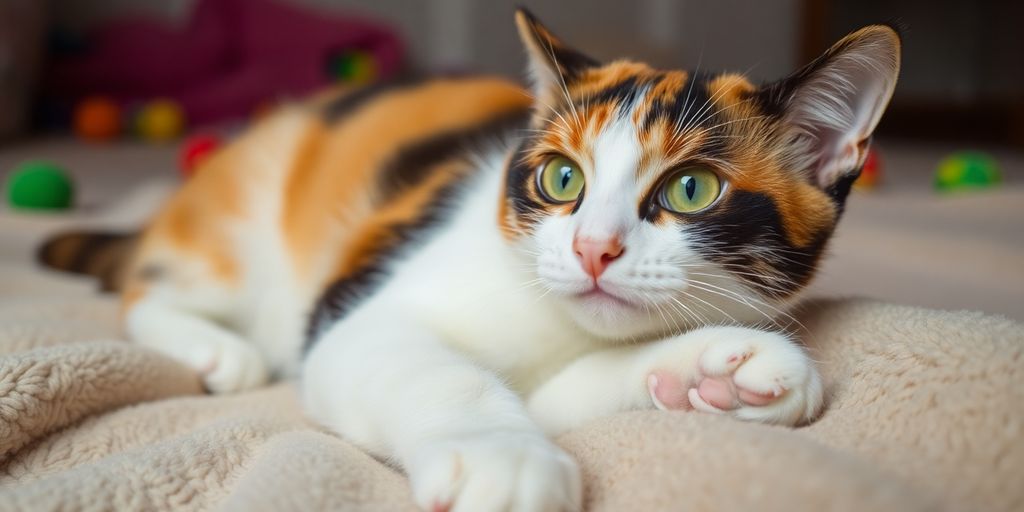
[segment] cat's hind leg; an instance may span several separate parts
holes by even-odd
[[[212,393],[236,392],[258,387],[268,380],[267,366],[263,356],[254,346],[233,332],[204,317],[178,309],[155,298],[147,297],[132,305],[126,314],[126,326],[129,336],[136,342],[162,353],[191,367],[202,377],[205,387]]]
[[[210,265],[202,259],[175,251],[171,260],[171,253],[162,254],[163,260],[143,253],[141,268],[130,275],[123,298],[124,325],[130,339],[188,365],[200,375],[207,389],[215,393],[237,392],[258,387],[269,380],[268,362],[259,348],[236,332],[238,320],[239,293],[229,281],[210,271]]]

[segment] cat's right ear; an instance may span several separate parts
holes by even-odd
[[[536,97],[552,106],[565,99],[561,89],[571,83],[588,68],[596,67],[600,65],[597,61],[566,45],[537,20],[527,9],[521,7],[516,11],[515,18],[519,34],[527,53],[529,70]]]
[[[894,26],[873,25],[854,32],[842,39],[821,56],[788,78],[764,87],[760,95],[772,109],[780,111],[794,143],[792,150],[798,157],[799,165],[817,185],[827,190],[837,190],[836,185],[843,184],[839,199],[844,198],[849,186],[859,173],[867,155],[868,142],[892,95],[899,74],[901,40]]]

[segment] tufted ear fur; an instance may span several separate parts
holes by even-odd
[[[600,66],[597,61],[567,46],[538,21],[530,12],[523,8],[516,10],[515,18],[519,34],[528,56],[528,65],[535,96],[547,104],[553,106],[565,100],[561,90],[588,68]]]
[[[849,34],[814,61],[786,79],[763,87],[760,93],[764,101],[781,116],[787,134],[791,139],[795,165],[802,170],[820,187],[827,190],[845,184],[846,188],[859,173],[865,160],[869,141],[893,93],[900,67],[900,37],[892,27],[874,24]]]

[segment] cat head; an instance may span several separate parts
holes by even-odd
[[[810,281],[839,218],[852,183],[863,167],[870,138],[894,90],[900,63],[900,38],[890,26],[872,25],[846,36],[817,59],[783,80],[758,86],[739,75],[654,69],[642,63],[621,60],[603,64],[566,45],[523,9],[515,17],[529,60],[535,105],[529,132],[510,156],[499,222],[504,235],[530,260],[540,286],[583,328],[603,337],[624,338],[676,331],[707,324],[772,322]]]

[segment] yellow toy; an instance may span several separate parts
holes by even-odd
[[[185,116],[183,111],[174,101],[163,99],[148,103],[141,109],[136,120],[136,129],[139,135],[147,140],[155,142],[162,142],[178,138],[183,132],[185,125]]]

